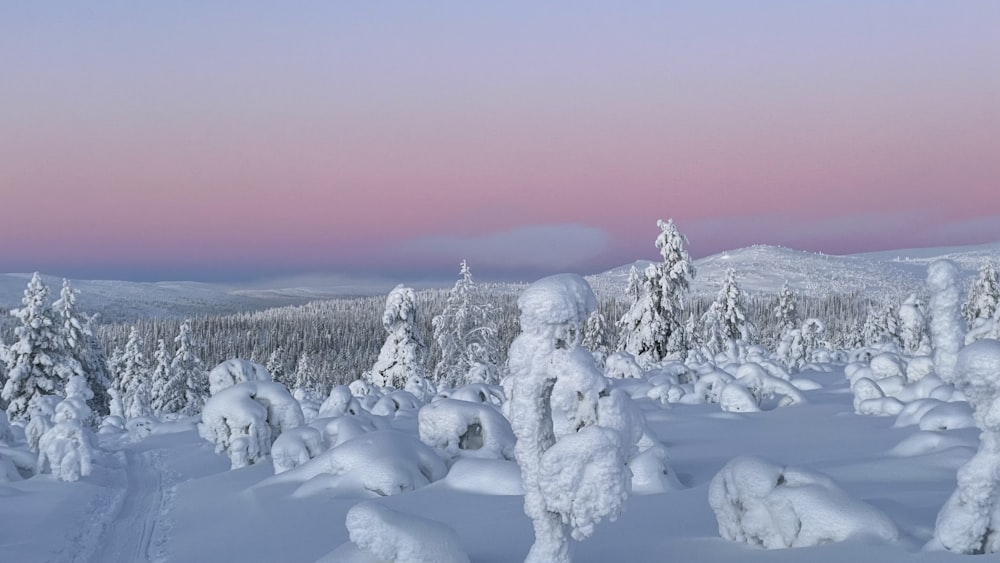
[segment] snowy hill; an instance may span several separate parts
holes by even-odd
[[[946,258],[953,260],[960,266],[962,277],[967,282],[976,275],[984,262],[1000,263],[1000,242],[977,246],[903,250],[840,256],[809,252],[774,246],[758,245],[713,255],[695,261],[697,273],[691,290],[697,296],[712,296],[719,290],[727,269],[734,268],[742,288],[751,293],[777,293],[786,279],[793,290],[808,295],[821,295],[860,292],[879,298],[898,300],[911,293],[921,291],[925,282],[927,265],[935,259]],[[588,278],[595,290],[604,295],[622,295],[632,263]],[[638,269],[643,270],[650,262],[645,260],[634,263]]]

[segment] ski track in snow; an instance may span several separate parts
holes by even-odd
[[[162,453],[158,451],[140,451],[127,448],[121,452],[125,458],[125,472],[126,482],[119,508],[105,528],[103,533],[97,541],[96,549],[89,561],[105,563],[121,562],[160,561],[165,560],[166,532],[167,525],[164,517],[168,510],[172,495],[164,486],[165,476],[160,461]]]

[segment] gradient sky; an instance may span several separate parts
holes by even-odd
[[[524,2],[134,2],[98,2],[3,2],[0,11],[0,271],[41,271],[77,277],[148,279],[241,279],[309,272],[355,272],[454,277],[463,256],[481,277],[530,277],[564,270],[589,273],[655,254],[656,219],[673,217],[697,256],[762,242],[831,253],[1000,241],[1000,1],[984,1]]]

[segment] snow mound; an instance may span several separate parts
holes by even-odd
[[[446,477],[438,483],[450,489],[484,495],[524,495],[519,466],[516,462],[497,459],[457,458],[451,467]]]
[[[277,482],[303,482],[296,496],[306,496],[318,491],[333,491],[337,496],[358,497],[371,497],[388,496],[414,490],[444,477],[448,470],[443,459],[432,449],[408,434],[390,430],[369,432],[345,442],[321,454],[301,465],[272,478]]]
[[[326,449],[323,433],[319,430],[311,426],[301,426],[288,430],[277,437],[272,445],[271,454],[275,474],[279,474],[304,464],[321,453]]]
[[[419,433],[421,441],[453,458],[461,456],[512,460],[516,439],[506,418],[490,405],[451,399],[440,399],[421,408],[418,415]]]
[[[463,549],[456,533],[445,524],[385,507],[369,500],[354,506],[347,513],[346,524],[351,542],[339,548],[321,561],[354,562],[367,562],[374,563],[388,561],[399,563],[466,563],[470,561]]]
[[[211,370],[208,377],[210,395],[214,395],[221,390],[239,383],[254,381],[263,381],[270,382],[273,378],[264,366],[253,362],[241,359],[230,359],[221,363]]]
[[[884,514],[866,503],[850,498],[829,477],[801,470],[784,468],[753,457],[738,457],[729,462],[710,482],[709,500],[718,521],[720,535],[725,539],[773,549],[810,546],[868,536],[885,541],[895,541],[899,534],[892,521]]]

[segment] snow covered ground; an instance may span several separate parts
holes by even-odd
[[[936,515],[955,487],[956,470],[973,455],[978,440],[976,429],[920,430],[918,426],[894,427],[895,417],[856,416],[848,379],[842,370],[803,373],[822,387],[804,392],[807,403],[756,413],[723,413],[717,404],[665,405],[647,398],[638,401],[654,434],[669,448],[670,464],[684,487],[672,492],[632,496],[618,521],[600,523],[594,536],[573,546],[574,561],[819,561],[950,561],[963,556],[921,550],[931,538]],[[71,484],[43,476],[0,486],[0,561],[172,561],[313,562],[349,541],[344,517],[362,498],[322,487],[302,488],[295,479],[277,479],[269,462],[230,471],[230,461],[197,434],[192,420],[159,425],[145,440],[102,434],[103,452],[93,475]],[[744,455],[756,456],[776,464],[828,475],[852,498],[863,501],[886,513],[900,531],[898,542],[859,540],[786,550],[766,550],[722,539],[708,496],[710,480],[732,459]],[[373,499],[382,506],[444,523],[454,530],[472,562],[522,561],[533,541],[531,524],[523,511],[517,468],[512,461],[467,458],[457,462],[445,478],[411,492]],[[395,416],[392,428],[416,436],[416,412]]]

